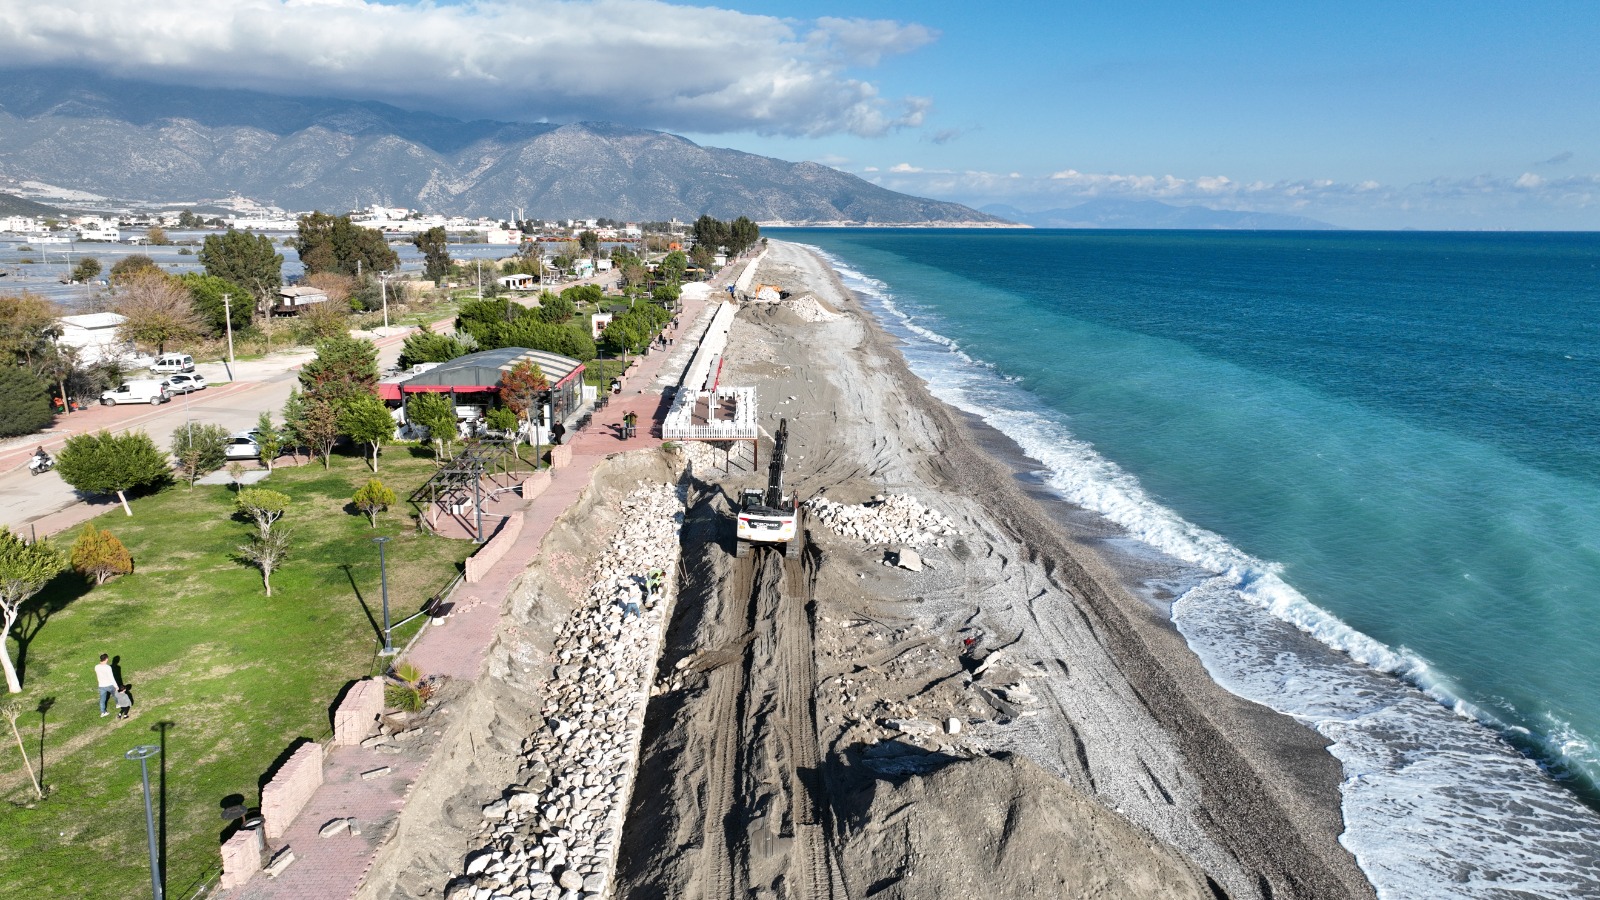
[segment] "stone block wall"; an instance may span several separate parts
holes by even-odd
[[[521,490],[521,495],[524,500],[531,500],[536,498],[546,491],[551,483],[552,477],[549,469],[544,469],[530,474],[523,482]]]
[[[308,742],[296,750],[262,791],[263,834],[269,840],[280,838],[323,781],[324,748],[317,742]]]
[[[384,691],[382,682],[375,678],[368,678],[354,684],[334,713],[334,745],[349,746],[359,745],[375,729],[377,717],[382,713],[384,702]]]
[[[262,833],[256,829],[240,829],[221,846],[222,870],[220,881],[220,889],[227,890],[244,885],[256,871],[260,871],[262,860]]]
[[[514,512],[509,515],[500,529],[471,557],[466,560],[464,580],[469,583],[476,583],[505,555],[520,535],[523,524],[523,516],[521,512]]]
[[[549,454],[551,468],[561,468],[571,464],[572,454],[572,450],[569,445],[564,444],[551,447]]]

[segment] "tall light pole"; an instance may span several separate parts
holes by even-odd
[[[389,320],[387,306],[386,288],[387,282],[391,276],[391,273],[381,273],[379,277],[380,279],[383,313],[384,325],[385,330],[389,328]]]
[[[230,380],[233,376],[232,370],[235,361],[233,339],[231,327],[231,295],[225,292],[222,296],[225,306],[225,326],[227,335],[229,366],[229,372]]]
[[[481,259],[475,260],[477,273],[477,300],[482,301],[482,295]]]
[[[158,745],[140,745],[124,753],[125,759],[140,761],[147,829],[147,836],[153,900],[162,900],[163,896],[158,858],[148,773],[148,759],[160,753],[162,748]]]
[[[384,645],[381,655],[390,656],[395,653],[391,641],[391,628],[387,590],[386,569],[384,546],[391,538],[380,536],[372,539],[378,545],[380,557],[380,567]]]

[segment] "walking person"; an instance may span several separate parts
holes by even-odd
[[[631,411],[624,415],[624,428],[623,439],[629,439],[634,437],[636,428],[637,418],[637,414]]]
[[[100,717],[108,716],[108,700],[119,692],[120,688],[118,684],[107,654],[102,653],[99,658],[99,663],[94,668],[99,696]]]
[[[132,703],[131,693],[127,686],[123,686],[115,692],[115,704],[117,708],[117,719],[128,719],[130,714]]]

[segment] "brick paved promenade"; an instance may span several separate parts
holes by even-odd
[[[530,502],[507,493],[484,505],[486,532],[512,510],[524,513],[524,528],[511,548],[480,582],[459,584],[451,598],[453,606],[442,623],[429,623],[405,657],[426,673],[467,680],[478,677],[510,592],[555,521],[589,485],[595,465],[612,453],[657,446],[667,403],[659,381],[673,381],[686,365],[710,316],[709,305],[720,301],[737,265],[713,282],[712,301],[685,302],[673,347],[646,355],[626,377],[622,392],[595,414],[587,428],[568,435],[572,464],[554,471],[550,488]],[[246,886],[214,896],[235,900],[341,900],[353,895],[397,821],[406,796],[427,765],[397,765],[392,755],[375,762],[375,751],[333,746],[328,752],[324,784],[300,814],[288,833],[274,846],[292,846],[297,860],[275,880],[258,873]],[[361,824],[362,834],[320,838],[317,831],[328,821],[354,815]],[[641,422],[635,438],[621,440],[622,417],[632,410]],[[389,775],[364,782],[358,775],[381,764],[395,767]]]

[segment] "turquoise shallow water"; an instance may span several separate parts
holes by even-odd
[[[1317,726],[1345,765],[1346,843],[1387,896],[1600,896],[1600,819],[1574,799],[1600,797],[1600,616],[1600,351],[1600,236],[1561,234],[1058,232],[793,229],[772,234],[822,249],[905,344],[908,361],[942,399],[984,416],[1020,442],[1065,497],[1104,514],[1138,540],[1210,575],[1174,608],[1179,627],[1222,685]]]

